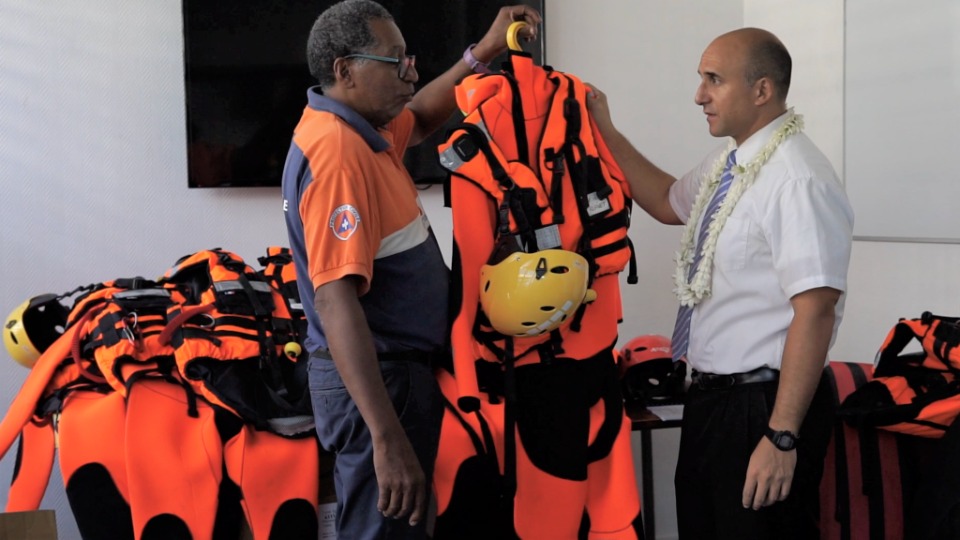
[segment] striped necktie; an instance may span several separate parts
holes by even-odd
[[[728,156],[726,164],[715,192],[705,210],[698,235],[694,257],[688,272],[688,281],[692,279],[698,268],[703,255],[702,248],[710,225],[719,206],[724,199],[732,183],[733,177],[732,168],[736,163],[736,149],[733,149]],[[671,341],[673,360],[677,361],[685,357],[689,346],[690,328],[693,306],[680,305],[675,327]]]

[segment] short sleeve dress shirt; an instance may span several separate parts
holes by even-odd
[[[712,277],[712,295],[697,305],[692,314],[688,362],[694,370],[713,373],[738,373],[765,366],[779,369],[789,325],[794,314],[789,299],[799,293],[819,287],[830,287],[845,293],[852,241],[853,213],[842,185],[828,160],[804,133],[799,133],[785,140],[761,169],[755,182],[741,197],[718,237]],[[725,146],[718,149],[671,187],[669,198],[671,206],[684,223],[688,220],[697,193],[704,178],[724,151]],[[784,114],[745,141],[737,150],[737,162],[744,165],[754,159],[773,133],[787,119]],[[844,299],[843,295],[837,305],[832,344],[843,315]]]

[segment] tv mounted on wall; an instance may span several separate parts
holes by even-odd
[[[278,186],[293,130],[306,104],[306,89],[316,83],[309,73],[305,56],[306,40],[315,18],[335,0],[235,0],[227,3],[204,0],[182,0],[186,102],[188,182],[190,188],[215,187]],[[467,44],[479,41],[502,6],[519,3],[535,6],[543,14],[543,0],[384,0],[379,2],[393,14],[407,42],[408,54],[417,54],[418,87],[437,77],[457,60]],[[447,177],[437,162],[436,149],[446,131],[459,120],[457,112],[434,136],[407,152],[406,163],[415,181],[422,184],[442,182]],[[541,65],[544,61],[543,27],[537,41],[523,46]]]

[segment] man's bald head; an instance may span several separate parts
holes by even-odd
[[[776,90],[777,100],[785,104],[791,80],[792,60],[788,51],[779,39],[771,32],[757,28],[742,28],[722,35],[715,39],[714,44],[723,41],[725,45],[740,53],[744,63],[743,70],[747,83],[752,86],[757,80],[765,77],[769,79]]]

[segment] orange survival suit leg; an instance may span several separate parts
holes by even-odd
[[[38,509],[49,481],[55,454],[55,436],[52,423],[49,419],[42,420],[32,419],[23,426],[19,441],[13,478],[8,494],[6,512],[32,511]]]
[[[502,507],[502,447],[496,447],[496,441],[502,441],[502,426],[491,420],[503,418],[503,405],[481,401],[481,410],[474,413],[463,413],[455,404],[457,397],[457,383],[448,371],[437,369],[436,374],[444,399],[445,408],[441,429],[441,435],[435,466],[433,483],[437,504],[437,514],[434,532],[434,540],[487,540],[493,538],[508,538],[513,525],[505,520],[510,516]]]
[[[224,445],[224,457],[228,475],[239,486],[242,493],[241,503],[255,540],[282,539],[286,540],[307,539],[314,540],[318,537],[319,469],[319,454],[317,438],[312,435],[297,439],[287,439],[266,431],[258,431],[249,425],[244,425],[239,434]]]
[[[640,507],[630,448],[630,430],[625,418],[612,357],[605,351],[591,358],[579,360],[558,358],[548,363],[530,364],[516,368],[518,402],[517,413],[517,487],[514,510],[515,531],[523,539],[577,539],[585,512],[589,523],[588,539],[633,540],[638,537]]]
[[[59,459],[68,499],[79,529],[84,539],[134,539],[124,456],[125,403],[122,394],[115,392],[74,391],[65,398],[58,426],[60,440]]]
[[[214,408],[201,401],[197,401],[197,417],[188,416],[188,401],[183,387],[162,380],[142,379],[131,386],[128,394],[124,443],[135,538],[139,540],[206,539],[214,537],[214,526],[218,510],[218,495],[223,472],[222,441],[216,423]]]

